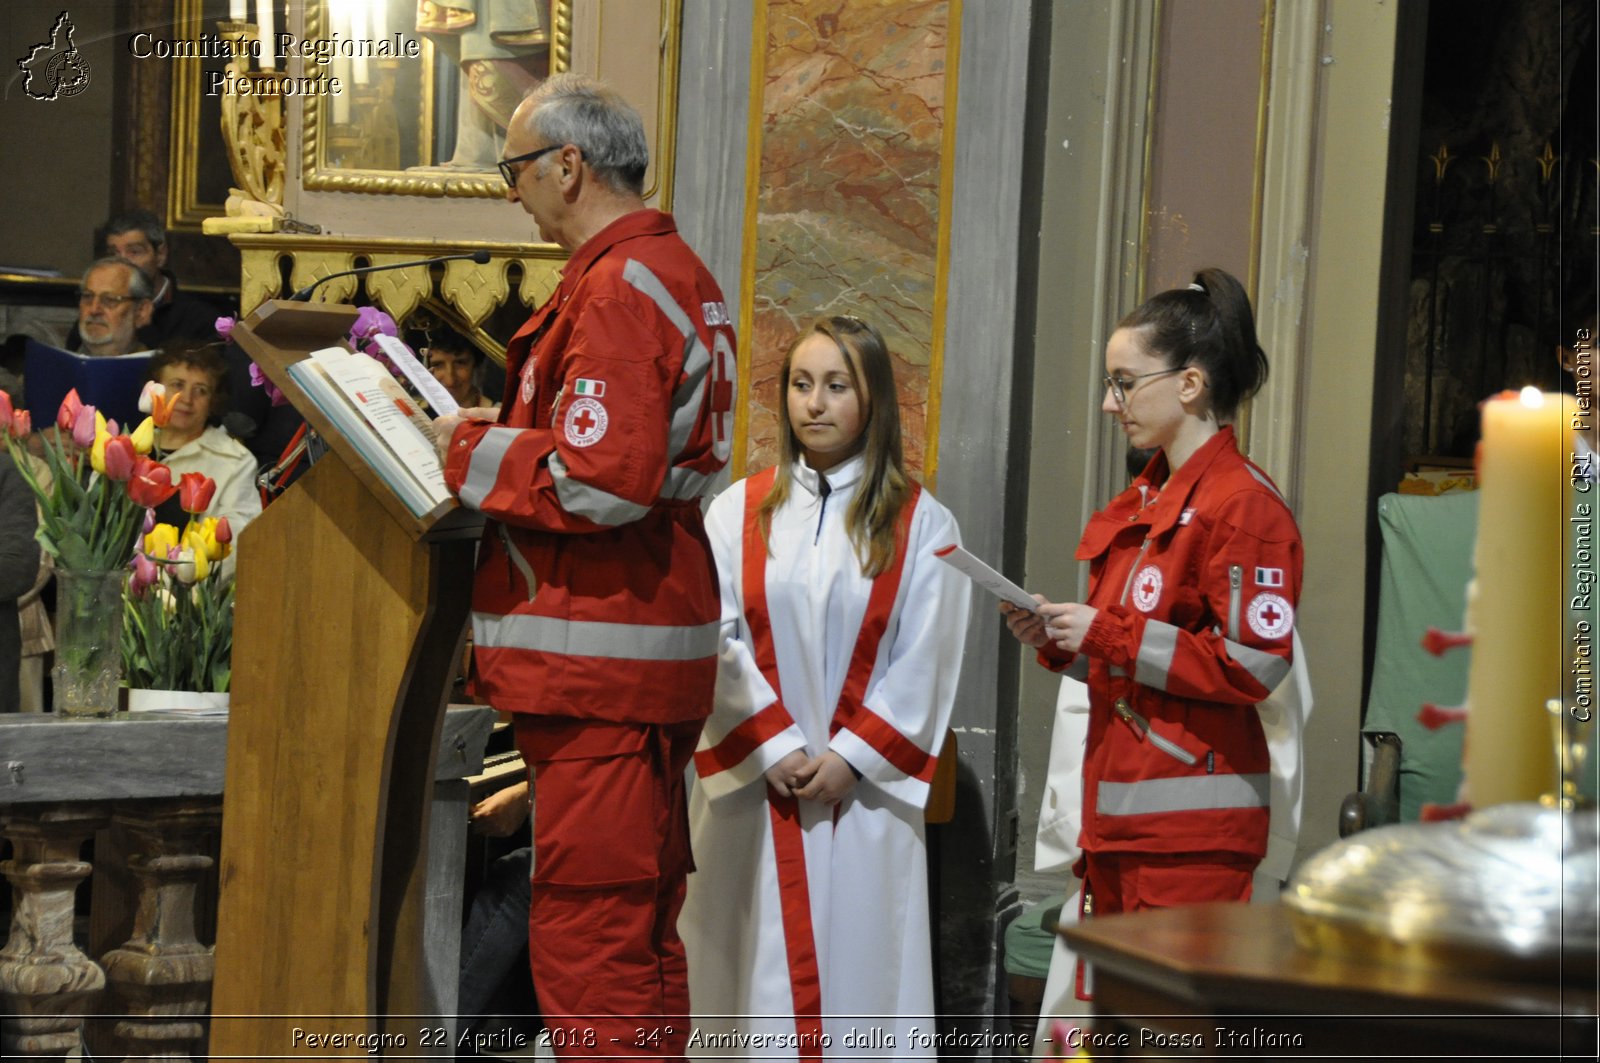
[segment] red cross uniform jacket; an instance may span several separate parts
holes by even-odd
[[[722,294],[711,275],[678,235],[670,215],[647,209],[618,219],[576,250],[555,292],[515,335],[507,348],[507,394],[498,424],[466,421],[453,436],[444,475],[462,502],[491,517],[482,545],[473,596],[474,692],[506,711],[635,723],[665,723],[704,718],[711,706],[719,640],[720,600],[698,500],[729,455],[735,342]]]
[[[1256,708],[1290,671],[1295,612],[1302,579],[1302,545],[1295,521],[1271,480],[1238,452],[1232,428],[1224,428],[1170,476],[1164,455],[1158,454],[1131,487],[1090,520],[1075,556],[1092,564],[1088,604],[1099,610],[1075,659],[1047,649],[1040,661],[1088,681],[1090,716],[1085,756],[1082,847],[1090,852],[1231,853],[1260,858],[1266,850],[1271,762]]]

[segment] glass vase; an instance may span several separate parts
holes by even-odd
[[[52,672],[54,712],[61,717],[98,718],[111,717],[117,711],[121,673],[121,628],[123,617],[123,587],[126,574],[122,569],[106,571],[57,569],[55,665]]]

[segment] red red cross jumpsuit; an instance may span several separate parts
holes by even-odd
[[[466,422],[452,436],[445,478],[464,503],[488,514],[473,597],[474,692],[517,717],[517,742],[535,777],[535,854],[530,939],[534,980],[558,1055],[681,1056],[688,1010],[686,968],[675,925],[690,867],[683,774],[711,705],[718,652],[720,600],[698,500],[729,455],[735,342],[721,291],[665,213],[644,209],[615,221],[574,252],[556,290],[513,338],[507,349],[507,395],[498,424]]]
[[[1238,453],[1232,428],[1223,428],[1170,477],[1164,453],[1156,456],[1135,483],[1090,520],[1075,556],[1092,564],[1088,604],[1099,610],[1075,659],[1047,646],[1040,662],[1087,680],[1091,702],[1085,754],[1081,872],[1095,914],[1249,896],[1251,873],[1267,849],[1270,758],[1255,706],[1287,675],[1302,572],[1302,545],[1294,519],[1270,479]]]

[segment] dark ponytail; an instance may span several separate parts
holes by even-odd
[[[1268,361],[1257,340],[1251,307],[1241,284],[1229,273],[1216,267],[1200,270],[1189,287],[1165,291],[1149,299],[1121,321],[1118,328],[1140,330],[1143,349],[1172,368],[1193,364],[1207,373],[1212,411],[1221,422],[1231,422],[1240,403],[1255,394],[1267,379]]]

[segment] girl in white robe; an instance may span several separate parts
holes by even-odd
[[[894,383],[887,349],[876,331],[852,317],[821,322],[791,349],[780,378],[786,415],[780,466],[735,484],[712,503],[707,522],[722,587],[724,640],[714,709],[700,741],[690,802],[691,836],[696,863],[679,926],[687,950],[694,1024],[687,1053],[692,1057],[810,1058],[859,1055],[931,1059],[936,1053],[923,808],[956,691],[969,605],[968,582],[934,555],[960,538],[951,513],[903,474]]]

